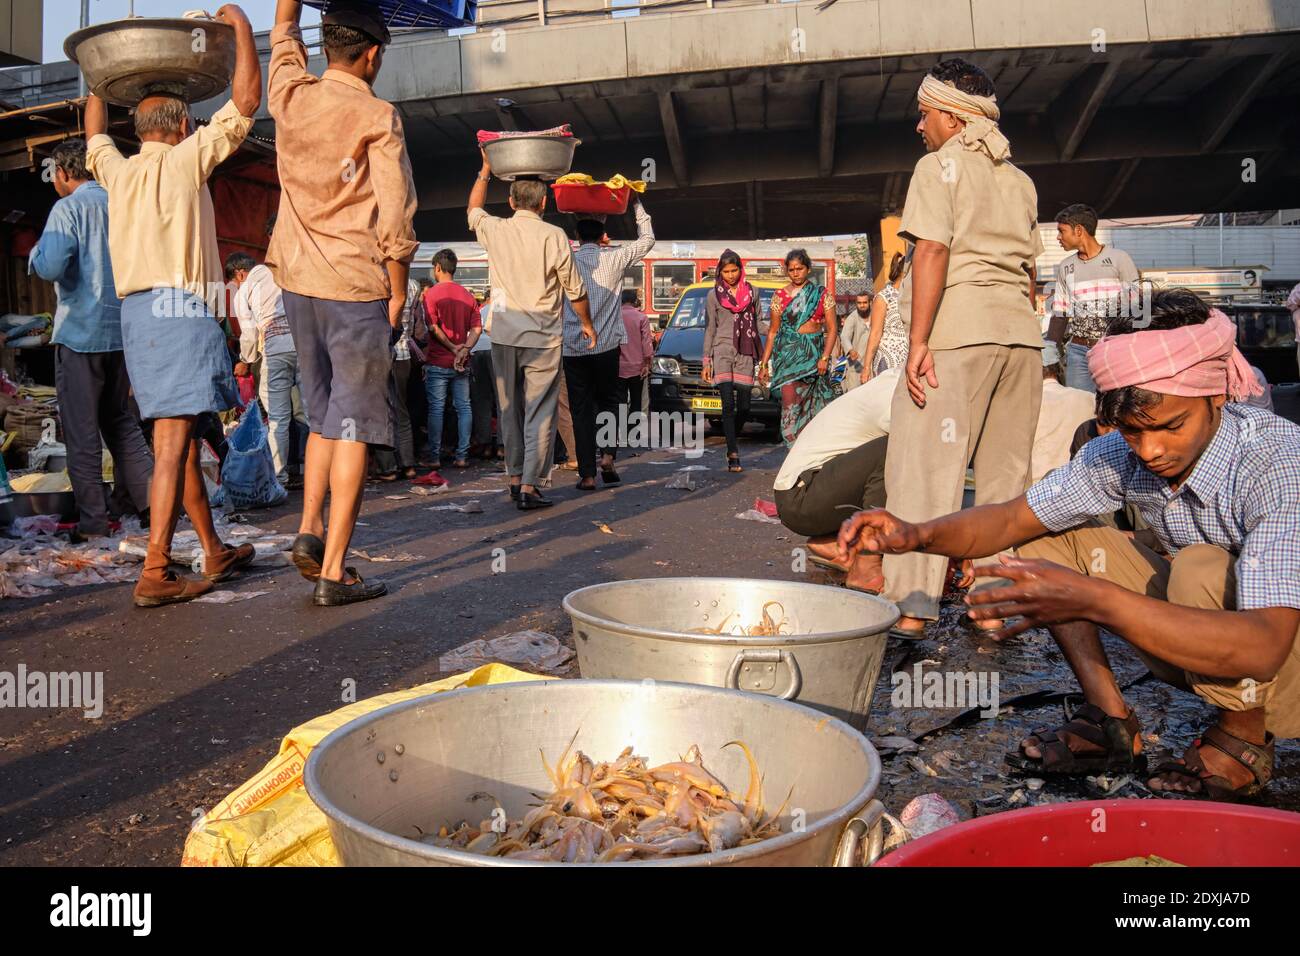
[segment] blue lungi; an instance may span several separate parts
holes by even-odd
[[[122,327],[124,355],[130,382],[143,419],[173,418],[208,412],[223,412],[240,405],[224,331],[201,298],[183,290],[169,288],[131,294],[122,301]]]

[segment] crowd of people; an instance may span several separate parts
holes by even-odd
[[[977,66],[956,58],[935,65],[917,90],[924,154],[913,171],[898,231],[908,250],[893,256],[879,292],[859,295],[843,326],[805,251],[792,249],[766,315],[739,255],[723,253],[706,299],[702,378],[720,393],[729,473],[742,471],[738,442],[756,385],[779,393],[786,456],[773,485],[779,520],[808,539],[809,559],[899,606],[894,636],[917,640],[934,624],[954,559],[968,586],[969,624],[999,639],[1046,625],[1078,678],[1085,700],[1060,727],[1035,731],[1010,758],[1039,773],[1135,771],[1143,764],[1140,728],[1109,667],[1097,627],[1122,635],[1163,678],[1210,701],[1219,719],[1181,758],[1154,768],[1151,788],[1241,796],[1268,784],[1275,735],[1300,736],[1300,429],[1263,408],[1260,378],[1236,350],[1233,323],[1184,289],[1137,295],[1140,277],[1129,255],[1097,241],[1097,213],[1077,203],[1056,216],[1062,261],[1047,324],[1036,313],[1037,190],[1012,162],[992,80]],[[83,534],[105,534],[108,508],[98,476],[101,433],[149,530],[148,552],[133,598],[143,608],[191,600],[248,567],[254,550],[219,540],[199,465],[199,442],[215,414],[240,405],[235,378],[255,373],[277,477],[303,489],[303,511],[291,558],[323,607],[381,597],[384,583],[365,580],[345,562],[371,464],[379,480],[443,481],[437,470],[499,456],[518,510],[547,509],[558,440],[581,493],[619,484],[618,447],[601,439],[600,421],[625,409],[645,410],[654,343],[646,316],[622,276],[654,246],[653,220],[638,200],[635,240],[613,245],[599,217],[577,217],[573,237],[544,219],[548,189],[536,178],[511,182],[508,218],[485,210],[492,169],[486,151],[467,200],[467,225],[492,260],[492,287],[479,297],[456,281],[458,257],[448,248],[433,255],[431,282],[413,278],[415,187],[398,112],[371,92],[390,34],[372,8],[334,3],[323,19],[324,75],[308,72],[297,0],[278,0],[266,81],[283,195],[264,263],[241,251],[220,262],[208,176],[243,143],[262,100],[262,73],[249,20],[232,4],[215,15],[236,30],[236,62],[230,100],[199,128],[180,98],[148,95],[133,112],[140,152],[126,158],[108,135],[105,102],[88,98],[85,145],[69,140],[55,151],[57,203],[30,267],[58,284],[57,382]],[[205,552],[200,579],[176,572],[169,551],[182,506]],[[235,366],[219,322],[227,292],[241,332]]]

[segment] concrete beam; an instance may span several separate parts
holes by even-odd
[[[1202,109],[1205,120],[1203,127],[1205,133],[1201,148],[1201,152],[1212,152],[1219,146],[1243,113],[1276,70],[1287,59],[1288,51],[1278,51],[1271,54],[1253,57],[1222,80],[1211,85]]]
[[[1129,182],[1141,161],[1141,158],[1131,158],[1124,161],[1108,186],[1105,193],[1095,209],[1099,215],[1104,215],[1116,202]]]
[[[659,111],[669,155],[677,185],[684,186],[689,184],[689,174],[686,151],[672,92],[660,92],[658,96]]]
[[[819,154],[818,173],[821,178],[828,178],[833,174],[836,140],[836,128],[838,112],[838,78],[829,78],[822,81],[820,86],[818,119],[819,127]]]
[[[1050,108],[1049,113],[1055,120],[1058,139],[1061,143],[1061,161],[1068,162],[1074,159],[1075,155],[1104,100],[1120,71],[1121,61],[1118,57],[1111,56],[1106,62],[1090,65],[1077,80],[1071,82],[1061,97]]]
[[[1246,197],[1250,195],[1249,190],[1258,192],[1255,188],[1275,171],[1286,154],[1283,149],[1269,153],[1257,162],[1252,181],[1247,181],[1239,175],[1243,171],[1238,167],[1238,176],[1232,188],[1212,207],[1206,209],[1206,211],[1230,211],[1239,208],[1239,203],[1247,201]],[[1255,208],[1272,208],[1272,205],[1265,204]]]

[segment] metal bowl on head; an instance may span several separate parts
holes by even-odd
[[[562,137],[537,135],[505,137],[485,143],[484,148],[494,176],[509,182],[520,177],[535,177],[545,180],[557,179],[570,171],[576,146],[581,144],[581,140],[575,137]]]
[[[900,615],[896,606],[883,598],[857,591],[802,582],[727,578],[661,578],[620,581],[586,587],[567,594],[562,605],[571,618],[581,674],[588,678],[650,679],[697,683],[783,697],[822,710],[864,731],[890,628]],[[774,601],[781,607],[770,612],[786,633],[750,637],[744,632],[763,620],[764,608]],[[699,633],[720,628],[722,633]]]
[[[520,820],[541,794],[553,790],[538,749],[555,761],[571,742],[595,761],[612,760],[627,746],[654,764],[677,760],[695,743],[708,769],[733,791],[745,792],[750,768],[740,748],[723,746],[734,739],[750,745],[763,776],[763,803],[772,814],[790,794],[779,835],[748,846],[694,855],[600,866],[744,866],[853,864],[876,856],[884,836],[878,823],[884,808],[873,798],[881,777],[880,759],[868,740],[844,723],[807,708],[773,698],[692,685],[628,681],[561,680],[490,685],[447,692],[390,705],[335,729],[312,751],[303,773],[307,793],[327,818],[330,835],[345,866],[562,866],[575,864],[525,861],[427,845],[418,836],[492,813],[468,799],[483,791],[498,799],[509,820]]]
[[[70,34],[64,44],[64,53],[81,68],[91,93],[120,106],[134,106],[147,96],[162,93],[178,96],[190,103],[204,101],[228,88],[235,66],[235,28],[220,21],[195,18],[130,18],[94,25]]]

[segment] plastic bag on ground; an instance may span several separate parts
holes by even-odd
[[[340,866],[337,851],[330,838],[325,816],[308,797],[301,778],[309,753],[329,732],[350,721],[387,705],[457,688],[545,679],[497,663],[419,686],[358,701],[296,727],[282,739],[277,755],[256,774],[196,821],[186,839],[181,862],[183,866]]]
[[[275,506],[287,500],[288,494],[277,478],[259,402],[253,401],[247,407],[238,425],[228,438],[229,451],[220,473],[227,508],[238,510]]]
[[[518,665],[553,674],[563,669],[575,657],[575,652],[550,634],[532,630],[524,630],[490,640],[476,639],[440,657],[439,668],[444,671],[475,667],[494,662]]]

